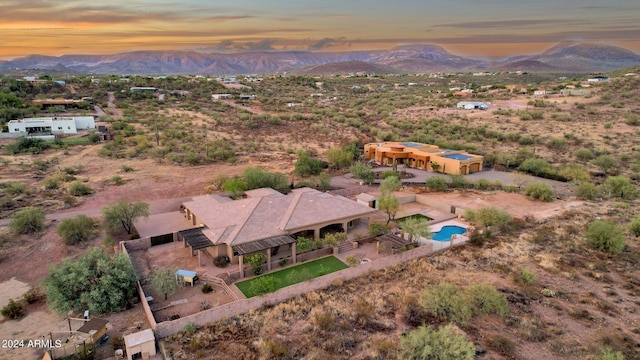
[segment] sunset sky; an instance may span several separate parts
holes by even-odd
[[[500,57],[515,54],[540,52],[558,42],[570,40],[604,43],[626,47],[640,53],[640,6],[637,0],[482,0],[397,0],[393,1],[371,0],[244,0],[193,0],[181,1],[159,0],[110,0],[106,1],[64,0],[0,0],[0,59],[10,59],[31,54],[55,55],[68,54],[99,54],[143,50],[189,50],[208,51],[267,50],[300,50],[323,51],[384,49],[403,44],[424,43],[437,44],[458,55],[485,57]]]

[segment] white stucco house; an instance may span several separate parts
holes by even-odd
[[[93,116],[82,116],[80,117],[54,117],[32,118],[28,118],[17,120],[12,120],[8,122],[9,133],[17,136],[38,135],[74,134],[80,130],[95,129],[95,120]]]

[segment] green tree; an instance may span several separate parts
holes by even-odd
[[[57,234],[62,237],[65,244],[70,245],[78,244],[89,240],[95,236],[98,232],[96,227],[97,225],[95,221],[84,214],[80,214],[74,218],[65,219],[61,221],[56,230]]]
[[[344,148],[332,147],[325,152],[325,155],[330,165],[338,169],[343,166],[350,165],[353,161],[354,157],[354,153]]]
[[[9,225],[10,230],[17,234],[29,234],[38,232],[44,229],[45,212],[41,209],[36,207],[25,207],[20,209],[11,215]]]
[[[398,177],[394,176],[388,176],[388,177],[384,179],[380,185],[379,189],[382,194],[390,194],[398,190],[399,190],[402,185],[401,181]]]
[[[533,199],[549,202],[553,200],[554,196],[552,187],[548,184],[541,182],[533,182],[528,185],[525,189],[525,194]]]
[[[296,239],[297,247],[297,251],[300,253],[305,252],[311,250],[311,249],[313,245],[313,240],[309,238],[301,236]]]
[[[591,182],[591,176],[588,171],[585,170],[581,165],[577,164],[567,164],[560,169],[559,174],[565,178],[575,182]]]
[[[245,257],[246,263],[251,266],[255,275],[258,275],[262,273],[263,267],[262,269],[263,263],[266,257],[263,253],[259,252],[258,253],[254,253]]]
[[[399,210],[399,202],[397,198],[389,194],[381,196],[378,200],[378,208],[386,214],[387,214],[387,220],[386,224],[389,225],[390,221],[394,220],[398,210]]]
[[[132,231],[133,223],[140,218],[149,218],[149,204],[140,201],[132,203],[124,200],[120,200],[107,206],[102,209],[102,213],[107,227],[112,230],[115,231],[122,227],[130,235]]]
[[[166,301],[169,294],[173,292],[178,288],[179,284],[176,280],[176,269],[169,267],[165,267],[161,268],[153,268],[149,275],[149,277],[152,287],[159,293],[163,294]]]
[[[375,176],[373,169],[370,164],[360,162],[356,162],[350,166],[350,173],[357,179],[359,179],[366,183],[370,184],[373,183]]]
[[[326,190],[330,188],[331,184],[332,177],[331,176],[328,172],[322,172],[318,177],[318,185],[321,189]]]
[[[426,181],[426,186],[430,189],[438,191],[444,191],[448,190],[448,186],[445,178],[440,176],[432,176],[434,177],[429,177]]]
[[[98,314],[120,311],[130,305],[137,294],[136,287],[137,279],[129,258],[123,254],[117,254],[111,258],[100,248],[94,248],[75,260],[67,259],[57,266],[51,268],[48,277],[44,280],[47,302],[49,307],[57,312],[64,313],[70,310],[83,310],[88,309]]]
[[[610,253],[618,253],[622,251],[625,245],[625,237],[621,228],[610,221],[600,220],[596,220],[591,223],[584,235],[587,241],[587,243],[591,248]]]
[[[426,219],[414,217],[410,217],[401,222],[403,232],[409,234],[411,240],[422,237],[425,238],[429,238],[431,234],[428,221]]]
[[[611,198],[619,198],[627,200],[635,200],[638,196],[638,191],[636,187],[632,184],[630,179],[622,174],[618,176],[611,176],[607,178],[604,182],[602,186],[603,191],[606,197]]]
[[[467,210],[466,215],[469,220],[476,223],[481,226],[485,227],[492,226],[504,226],[508,225],[511,220],[511,217],[508,212],[494,207],[487,207],[476,210]]]
[[[465,336],[455,331],[451,325],[447,325],[437,330],[429,326],[422,326],[415,330],[408,333],[400,339],[401,349],[401,358],[409,360],[474,360],[475,348],[473,344],[465,338]]]
[[[439,168],[440,170],[440,166],[437,162],[431,161],[430,164],[431,168],[434,172],[438,172]]]

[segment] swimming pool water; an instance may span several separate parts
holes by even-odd
[[[432,240],[439,241],[448,241],[450,240],[452,235],[457,234],[462,234],[466,233],[466,229],[462,227],[454,225],[448,225],[450,226],[445,226],[439,231],[434,233],[432,239]]]

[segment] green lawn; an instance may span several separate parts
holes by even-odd
[[[347,268],[349,267],[334,256],[330,256],[324,258],[307,262],[272,273],[264,275],[237,283],[235,284],[243,293],[248,298],[275,291],[281,288],[337,271]]]

